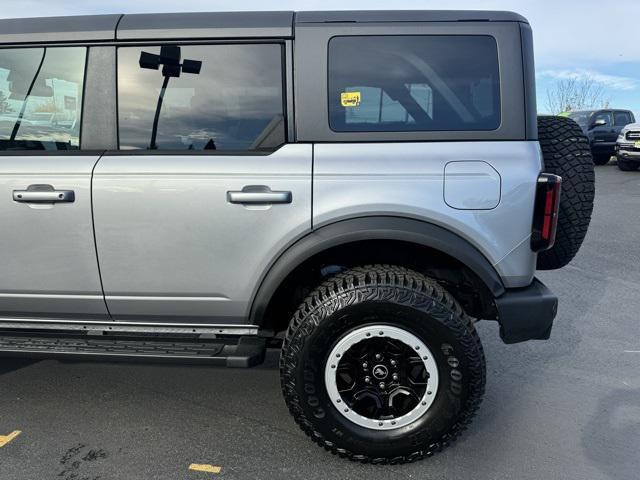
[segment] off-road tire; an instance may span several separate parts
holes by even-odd
[[[602,154],[593,154],[593,161],[594,165],[601,166],[608,164],[610,160],[611,156],[612,155]]]
[[[627,172],[628,171],[637,171],[640,166],[638,163],[629,161],[618,157],[617,159],[617,163],[619,170]]]
[[[555,244],[552,248],[538,254],[537,265],[538,270],[549,270],[562,268],[572,260],[580,249],[586,235],[592,214],[595,192],[595,181],[594,166],[588,140],[577,123],[567,117],[539,116],[538,121],[538,133],[545,166],[544,171],[558,175],[562,178],[558,225]]]
[[[434,454],[453,442],[468,425],[478,410],[485,388],[485,360],[481,343],[471,320],[452,296],[434,281],[414,271],[391,265],[369,265],[348,270],[327,280],[313,291],[294,314],[284,340],[280,361],[281,384],[285,400],[290,412],[303,431],[316,443],[331,452],[354,461],[379,464],[412,462]],[[336,409],[327,393],[324,374],[328,354],[341,337],[358,327],[380,323],[403,328],[421,339],[432,353],[438,367],[439,384],[433,403],[423,415],[405,427],[385,431],[369,429],[352,422]]]

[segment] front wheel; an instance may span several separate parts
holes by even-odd
[[[480,404],[485,384],[485,359],[479,338],[470,320],[453,297],[434,281],[416,272],[397,266],[373,265],[351,269],[335,276],[313,291],[295,314],[286,335],[280,361],[282,389],[290,411],[302,430],[317,443],[332,452],[353,460],[376,463],[399,463],[417,460],[430,455],[451,443],[471,421]]]
[[[640,166],[638,163],[631,161],[626,160],[620,157],[617,157],[617,163],[619,170],[624,171],[637,171]]]

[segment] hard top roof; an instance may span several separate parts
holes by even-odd
[[[434,22],[481,21],[526,22],[525,18],[515,13],[494,11],[380,10],[376,11],[320,11],[298,12],[285,11],[263,12],[209,12],[145,14],[124,14],[7,19],[0,19],[0,44],[44,43],[49,42],[94,42],[124,40],[191,39],[206,38],[292,38],[295,25],[303,26],[312,23]]]

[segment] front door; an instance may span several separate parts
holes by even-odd
[[[594,143],[615,143],[617,136],[613,122],[613,116],[611,111],[599,111],[592,119],[593,123],[600,120],[604,120],[604,125],[597,125],[593,127],[593,135]]]
[[[100,155],[80,152],[80,128],[86,52],[86,47],[33,48],[0,49],[0,318],[45,317],[95,319],[107,316],[100,281],[93,234],[91,207],[91,173]]]
[[[119,151],[107,153],[99,162],[94,173],[93,194],[97,249],[107,305],[115,320],[157,321],[219,324],[244,323],[249,310],[250,299],[265,270],[285,247],[311,229],[311,145],[287,144],[287,119],[284,97],[283,44],[245,44],[121,46],[118,50]]]

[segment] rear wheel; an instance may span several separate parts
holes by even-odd
[[[402,463],[424,458],[448,445],[466,428],[477,410],[483,394],[485,381],[485,362],[481,344],[470,319],[452,297],[430,278],[401,267],[384,265],[355,268],[335,276],[316,289],[296,312],[286,335],[280,362],[282,387],[286,403],[298,424],[315,442],[334,453],[356,461],[379,463]]]
[[[538,253],[537,268],[541,270],[548,270],[561,268],[569,263],[580,249],[586,235],[592,214],[595,192],[595,177],[593,163],[588,141],[578,124],[566,117],[540,116],[538,120],[538,133],[545,166],[545,172],[556,174],[562,177],[562,182],[556,240],[553,248]]]
[[[640,166],[638,163],[626,160],[620,157],[617,158],[617,162],[618,168],[622,171],[637,171]]]

